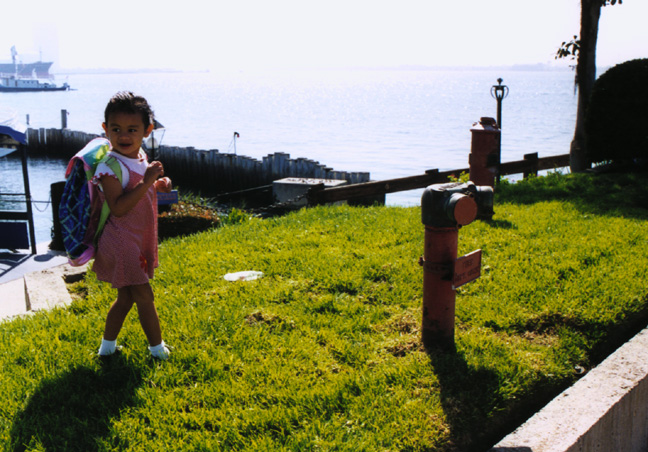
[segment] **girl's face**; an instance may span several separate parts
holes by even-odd
[[[113,150],[129,158],[137,158],[142,142],[151,132],[153,128],[153,123],[146,129],[141,115],[128,113],[114,113],[108,119],[108,124],[104,123],[102,125],[107,137],[111,144]]]

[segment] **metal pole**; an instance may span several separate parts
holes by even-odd
[[[502,100],[501,98],[497,98],[497,123],[500,129],[501,129],[502,119]]]
[[[37,254],[35,234],[35,230],[32,207],[32,200],[30,190],[28,171],[27,146],[23,144],[19,145],[22,165],[24,189],[26,204],[26,211],[29,230],[30,243],[32,252],[32,254]]]
[[[493,85],[491,88],[491,93],[492,97],[496,99],[497,103],[497,123],[499,128],[502,128],[502,100],[508,96],[509,89],[506,85],[502,85],[503,79],[498,77],[498,85]]]
[[[502,85],[503,79],[501,78],[497,78],[498,85],[491,86],[491,95],[496,99],[497,103],[497,126],[501,132],[502,127],[502,100],[508,96],[509,89],[506,85]],[[501,134],[500,134],[497,146],[497,151],[498,169],[501,159]],[[498,184],[500,181],[499,168],[496,180]]]

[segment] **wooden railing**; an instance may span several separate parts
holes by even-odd
[[[441,172],[437,169],[429,170],[424,174],[400,178],[327,188],[322,184],[313,186],[308,193],[309,204],[318,204],[378,196],[403,191],[424,188],[430,185],[448,182],[450,177],[458,178],[462,173],[469,173],[469,167]],[[542,170],[555,169],[569,166],[569,154],[539,158],[537,153],[525,154],[523,160],[503,163],[499,164],[499,175],[523,174],[525,178]]]
[[[522,173],[526,179],[531,174],[537,175],[538,171],[561,168],[569,166],[570,162],[570,158],[569,154],[565,154],[554,156],[539,158],[537,153],[525,154],[523,160],[504,163],[499,164],[499,174],[504,175],[517,174]]]

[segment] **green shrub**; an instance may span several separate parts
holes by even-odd
[[[585,125],[586,140],[589,160],[594,163],[606,162],[627,163],[648,157],[648,86],[648,59],[636,59],[614,66],[599,77],[595,83],[586,116]]]

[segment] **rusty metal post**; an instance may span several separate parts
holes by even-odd
[[[479,122],[475,124],[471,131],[472,135],[471,148],[471,152],[469,156],[470,180],[477,185],[494,187],[495,183],[495,178],[499,175],[500,155],[500,146],[501,132],[494,118],[482,117]]]
[[[491,187],[477,187],[471,181],[466,184],[456,183],[430,185],[425,189],[421,201],[422,222],[425,226],[424,256],[419,260],[423,270],[422,342],[427,350],[437,349],[451,351],[455,348],[454,335],[456,287],[472,279],[463,280],[455,273],[455,265],[457,261],[458,233],[460,227],[469,224],[477,218],[492,218],[493,192]],[[478,276],[479,269],[474,273]]]
[[[426,349],[440,348],[448,350],[454,348],[455,301],[456,296],[452,281],[452,264],[457,259],[458,237],[458,227],[440,228],[425,226],[424,258],[422,263],[423,269],[423,301],[422,324],[422,341]]]

